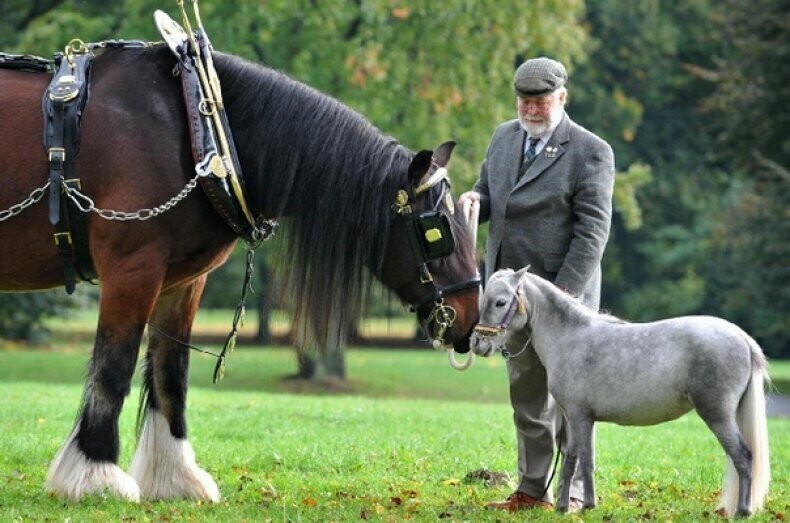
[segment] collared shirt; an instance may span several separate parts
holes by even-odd
[[[556,123],[552,126],[540,137],[535,147],[536,152],[536,156],[539,155],[544,148],[547,144],[553,133],[559,124],[562,119],[561,117]],[[526,151],[530,144],[530,139],[534,137],[527,134],[527,138],[524,143],[524,149],[523,153],[526,154]]]

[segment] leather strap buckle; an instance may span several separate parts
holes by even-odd
[[[61,147],[50,147],[48,151],[48,157],[50,163],[56,163],[62,166],[65,161],[66,153],[65,148]]]
[[[53,234],[54,239],[56,246],[60,247],[60,246],[64,245],[63,240],[65,240],[65,244],[72,245],[72,238],[70,232],[58,232]]]

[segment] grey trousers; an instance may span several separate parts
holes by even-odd
[[[530,345],[523,352],[508,360],[507,364],[510,387],[511,404],[514,411],[514,420],[518,445],[518,469],[519,481],[517,490],[539,499],[546,489],[543,501],[553,502],[553,493],[551,488],[546,488],[552,471],[555,443],[561,448],[565,448],[564,418],[559,407],[548,391],[546,371]],[[583,487],[580,474],[574,474],[569,496],[583,500]],[[559,470],[561,462],[554,477],[560,477]]]

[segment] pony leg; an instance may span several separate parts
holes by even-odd
[[[98,328],[80,415],[75,427],[50,466],[46,482],[46,489],[60,497],[78,501],[86,494],[107,491],[112,495],[139,502],[140,492],[135,481],[117,466],[120,450],[118,420],[125,398],[129,393],[145,320],[149,313],[158,288],[151,288],[151,284],[128,284],[123,287],[113,286],[109,278],[102,291]]]
[[[166,499],[179,498],[200,499],[214,502],[219,501],[219,490],[211,476],[196,464],[193,450],[187,439],[186,420],[185,416],[189,354],[189,348],[175,339],[188,342],[194,318],[206,280],[205,274],[189,284],[162,294],[156,305],[151,321],[153,328],[149,328],[149,342],[146,358],[145,376],[142,394],[141,411],[143,418],[140,422],[141,432],[130,472],[140,486],[143,497],[151,499]]]
[[[579,434],[575,425],[575,421],[566,418],[567,442],[567,446],[561,472],[560,488],[557,496],[557,500],[555,508],[557,512],[567,512],[569,507],[570,499],[570,491],[572,479],[576,471],[578,460],[579,451],[576,434]]]
[[[752,454],[740,432],[737,425],[734,412],[728,415],[712,416],[705,410],[698,409],[699,414],[716,437],[729,459],[728,469],[725,475],[725,482],[722,492],[720,507],[724,509],[728,516],[736,515],[741,516],[750,514],[752,473]],[[737,490],[733,487],[737,474]]]
[[[754,368],[745,393],[738,403],[737,412],[709,421],[708,413],[699,413],[717,437],[729,458],[721,499],[719,505],[729,515],[746,516],[762,508],[770,480],[770,472],[767,425],[763,387],[764,374],[762,368]]]
[[[579,455],[579,464],[581,471],[584,488],[584,492],[583,509],[595,508],[596,504],[594,481],[594,460],[593,437],[593,429],[594,423],[591,417],[586,417],[582,420],[576,422],[574,429],[576,436]]]

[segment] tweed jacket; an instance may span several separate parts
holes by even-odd
[[[518,269],[530,264],[531,271],[576,296],[597,309],[600,300],[601,260],[610,230],[614,176],[614,154],[609,144],[574,122],[566,113],[541,152],[519,179],[519,171],[526,134],[518,120],[506,121],[496,129],[490,143],[474,190],[480,194],[480,220],[490,221],[485,260],[485,272],[488,277],[500,268]]]

